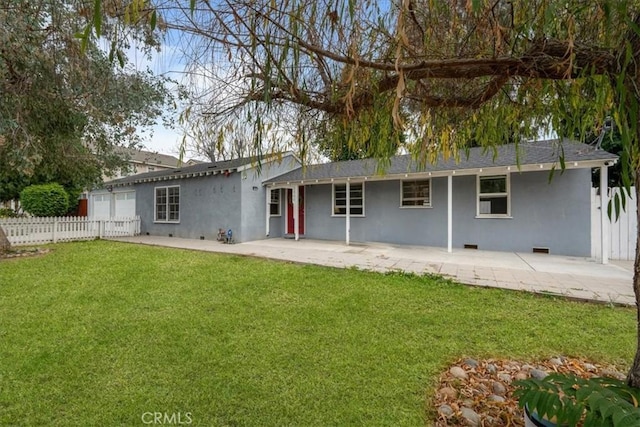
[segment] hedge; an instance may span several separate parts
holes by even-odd
[[[65,190],[60,184],[55,183],[27,186],[20,194],[20,200],[23,210],[37,217],[60,216],[66,214],[69,209],[69,196]]]

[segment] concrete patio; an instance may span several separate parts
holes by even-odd
[[[136,243],[194,250],[227,253],[343,268],[355,267],[361,269],[381,272],[400,271],[422,274],[439,274],[465,284],[525,291],[560,296],[572,299],[624,305],[635,305],[632,283],[633,265],[632,261],[613,261],[606,265],[600,264],[592,259],[543,254],[498,252],[467,249],[456,249],[450,254],[443,248],[391,245],[376,243],[346,245],[342,242],[302,239],[298,241],[287,239],[275,238],[236,244],[226,244],[216,241],[199,240],[154,236],[138,236],[115,239],[124,242]]]

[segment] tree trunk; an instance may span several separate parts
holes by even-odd
[[[636,302],[637,314],[637,345],[636,354],[634,358],[633,364],[628,374],[627,381],[630,386],[640,388],[640,228],[638,228],[634,268],[633,285]],[[637,219],[640,220],[640,191],[640,167],[636,167],[635,174],[635,191],[636,203],[638,207],[637,212]]]
[[[0,254],[6,253],[7,252],[11,249],[11,245],[2,227],[0,225]]]
[[[640,144],[640,117],[638,113],[640,105],[640,74],[637,69],[637,65],[640,61],[640,34],[633,27],[628,30],[627,40],[622,44],[617,63],[626,69],[617,70],[616,76],[624,76],[624,82],[621,86],[612,75],[612,83],[619,107],[620,113],[626,115],[626,129],[629,133],[636,132],[632,135],[627,135],[628,139],[627,143],[632,145],[626,148],[630,154],[631,162],[630,168],[634,173],[634,179],[637,214],[637,219],[640,220],[640,158],[636,158]],[[632,366],[627,377],[627,382],[631,387],[640,388],[640,226],[637,232],[636,250],[634,267],[633,284],[637,312],[636,351]],[[636,27],[640,24],[640,15],[634,17],[633,21]],[[629,61],[625,61],[623,56],[631,52],[633,59]]]

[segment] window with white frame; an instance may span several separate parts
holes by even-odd
[[[155,222],[179,222],[180,202],[180,186],[172,186],[170,187],[155,187]]]
[[[401,207],[431,207],[431,180],[428,179],[421,180],[401,181]]]
[[[364,216],[364,183],[351,183],[350,186],[349,195],[350,215],[355,216]],[[346,215],[347,207],[347,188],[346,184],[333,184],[333,215],[338,216]]]
[[[478,176],[478,216],[497,217],[510,215],[510,205],[509,194],[510,188],[509,175],[495,175],[493,176]]]
[[[271,190],[270,191],[270,203],[269,201],[270,216],[280,216],[281,214],[281,210],[280,212],[281,207],[280,202],[281,193],[280,189],[273,189]]]

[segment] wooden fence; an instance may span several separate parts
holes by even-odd
[[[133,236],[140,234],[140,216],[135,217],[102,219],[93,219],[86,217],[42,217],[20,218],[0,218],[0,224],[12,245],[27,245],[53,243],[68,241],[87,240],[98,238]]]
[[[609,221],[609,259],[616,260],[634,260],[637,235],[637,218],[636,214],[637,210],[635,196],[635,187],[631,187],[631,196],[627,198],[625,211],[621,212],[619,217],[616,221],[615,216]],[[592,247],[592,257],[596,259],[601,259],[601,242],[600,231],[601,227],[600,218],[600,197],[596,188],[592,188],[591,199],[591,225]],[[620,188],[609,188],[609,199],[612,201],[616,193],[620,193]],[[608,207],[604,207],[606,216]]]

